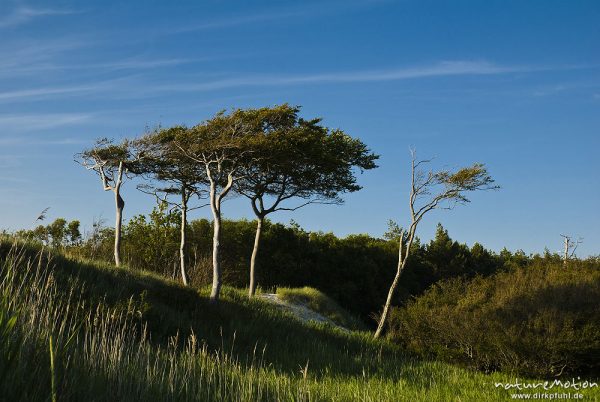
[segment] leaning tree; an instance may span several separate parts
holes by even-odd
[[[285,104],[277,107],[257,109],[256,113],[261,130],[256,134],[255,152],[251,161],[243,166],[244,173],[234,186],[235,190],[249,199],[257,222],[254,244],[250,260],[249,297],[254,296],[257,284],[256,277],[256,264],[260,243],[262,227],[266,216],[277,211],[293,211],[310,204],[343,204],[342,193],[358,191],[361,187],[356,183],[355,168],[361,171],[375,168],[378,156],[371,153],[364,143],[349,136],[340,130],[330,130],[320,125],[320,119],[304,120],[298,116],[299,108]]]
[[[393,297],[401,275],[407,263],[418,225],[427,213],[436,209],[451,209],[458,204],[465,204],[471,201],[465,197],[465,193],[478,190],[485,190],[498,189],[484,165],[479,163],[453,171],[448,170],[432,171],[424,171],[421,167],[432,160],[417,160],[415,151],[411,149],[411,188],[409,198],[409,203],[411,222],[407,230],[399,230],[399,253],[396,273],[388,292],[387,298],[382,311],[374,337],[378,338],[381,334],[385,325]]]
[[[257,111],[236,109],[228,113],[223,111],[218,113],[212,118],[186,130],[177,133],[172,140],[180,155],[194,162],[203,170],[207,182],[209,203],[213,217],[213,243],[212,252],[213,278],[210,299],[212,303],[218,303],[222,281],[222,276],[220,252],[222,209],[223,201],[231,191],[234,184],[243,173],[241,168],[252,160],[254,152],[254,145],[256,133],[260,131],[260,121],[257,117]]]
[[[181,211],[180,236],[180,246],[179,250],[181,279],[184,285],[188,285],[188,275],[186,265],[186,239],[188,212],[205,205],[190,207],[190,203],[193,197],[200,199],[205,195],[204,187],[206,183],[206,178],[198,164],[188,158],[182,158],[180,151],[174,143],[174,139],[185,134],[187,128],[182,126],[177,126],[165,129],[160,128],[143,136],[136,141],[135,145],[144,156],[143,160],[138,170],[145,176],[152,179],[151,183],[159,184],[141,184],[137,186],[140,191],[154,195],[158,201],[166,203]],[[173,199],[175,195],[179,196],[179,201]]]
[[[131,144],[128,140],[124,140],[116,145],[113,140],[104,138],[96,141],[94,146],[76,155],[76,161],[85,167],[86,169],[94,171],[99,177],[104,191],[112,191],[114,194],[116,213],[115,224],[114,247],[114,257],[116,266],[120,266],[121,262],[120,250],[122,226],[122,215],[125,204],[121,194],[121,188],[126,177],[130,174],[135,172],[135,167],[140,158],[133,150]]]

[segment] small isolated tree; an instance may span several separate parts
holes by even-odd
[[[181,212],[180,234],[180,245],[179,249],[181,278],[184,285],[188,285],[188,276],[186,266],[186,236],[188,216],[188,212],[203,206],[189,207],[192,197],[203,198],[204,192],[201,187],[207,183],[202,171],[198,169],[198,164],[188,158],[182,158],[179,149],[175,146],[174,139],[179,135],[183,135],[187,129],[181,125],[167,129],[160,129],[148,134],[136,141],[136,146],[144,156],[139,171],[157,181],[163,185],[139,185],[137,189],[155,196],[159,202],[164,202],[176,208]],[[168,196],[178,195],[181,200],[175,201]]]
[[[196,163],[204,172],[208,187],[208,193],[209,203],[213,217],[213,243],[212,252],[213,278],[210,299],[212,303],[218,303],[222,281],[221,262],[220,255],[222,202],[230,193],[235,182],[242,174],[242,168],[252,157],[254,145],[253,138],[260,128],[256,110],[246,110],[236,109],[228,114],[223,111],[218,113],[215,117],[189,129],[182,130],[173,137],[173,144],[178,150],[182,156]]]
[[[379,157],[370,152],[362,142],[347,135],[340,130],[330,130],[320,125],[320,119],[304,120],[298,117],[299,108],[285,104],[277,107],[257,109],[260,131],[257,136],[256,152],[251,162],[245,166],[243,179],[236,181],[235,190],[249,199],[257,222],[254,245],[250,261],[249,298],[254,295],[256,288],[256,264],[260,243],[262,226],[266,216],[274,212],[283,210],[292,211],[310,204],[340,204],[344,201],[339,197],[342,193],[358,191],[361,187],[355,183],[354,167],[363,170],[376,168],[375,160]],[[294,205],[286,205],[293,199],[300,200]]]
[[[76,161],[84,166],[86,169],[94,171],[100,178],[104,190],[114,192],[116,213],[115,222],[114,257],[116,266],[120,266],[121,262],[120,253],[120,249],[122,226],[122,215],[125,204],[121,194],[121,188],[124,181],[128,174],[133,171],[138,158],[134,157],[131,145],[127,139],[117,145],[111,140],[104,138],[96,141],[95,146],[76,155]]]
[[[563,237],[564,250],[563,251],[563,265],[566,266],[569,259],[571,259],[575,256],[575,252],[579,245],[583,242],[583,238],[579,237],[576,241],[571,237],[573,236],[561,234],[560,236]]]
[[[435,209],[451,209],[458,204],[467,204],[469,200],[464,193],[479,190],[487,190],[498,189],[484,165],[477,163],[469,167],[461,168],[455,171],[444,170],[436,171],[425,171],[420,167],[432,160],[417,160],[415,151],[411,149],[411,189],[409,199],[411,222],[407,230],[400,230],[399,237],[399,252],[397,270],[387,296],[374,336],[376,338],[380,337],[386,322],[393,297],[401,275],[407,263],[418,225],[426,214]]]

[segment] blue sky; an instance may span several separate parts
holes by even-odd
[[[457,167],[477,162],[485,163],[502,190],[473,194],[470,205],[428,215],[417,233],[423,240],[431,239],[437,222],[442,222],[453,238],[470,245],[477,241],[497,251],[504,247],[532,252],[561,249],[561,232],[584,238],[579,255],[600,254],[600,217],[600,3],[596,1],[287,1],[180,1],[0,1],[0,229],[31,227],[38,212],[49,206],[48,218],[80,219],[85,228],[101,216],[111,225],[114,212],[112,194],[103,192],[96,177],[73,162],[73,155],[100,137],[134,137],[147,126],[198,123],[224,108],[265,106],[287,102],[303,106],[303,117],[323,116],[325,124],[361,138],[381,157],[380,168],[359,176],[364,190],[347,196],[344,206],[311,206],[297,212],[272,215],[272,219],[288,223],[291,218],[309,230],[382,235],[390,218],[406,225],[410,145],[423,157],[435,156],[434,167]],[[124,188],[126,218],[152,210],[154,200],[136,190],[132,181]],[[253,217],[244,199],[232,199],[223,208],[228,218]],[[209,217],[208,209],[193,212],[193,217]]]

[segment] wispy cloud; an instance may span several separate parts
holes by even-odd
[[[226,18],[213,20],[197,24],[179,27],[168,31],[174,34],[205,30],[216,29],[247,25],[263,22],[286,19],[300,16],[306,14],[306,11],[287,11],[272,13],[264,13],[260,14]]]
[[[43,71],[57,67],[56,60],[64,59],[65,55],[85,48],[94,43],[89,39],[84,39],[80,36],[76,38],[71,37],[46,39],[22,39],[20,40],[0,42],[0,53],[2,56],[0,59],[0,79],[12,79],[13,77],[34,72]]]
[[[16,63],[12,63],[3,67],[0,62],[0,74],[7,76],[18,74],[35,73],[46,71],[66,71],[83,70],[87,72],[94,70],[100,70],[103,72],[109,72],[128,70],[141,70],[175,66],[198,61],[200,60],[192,60],[176,58],[170,59],[129,59],[113,61],[104,61],[95,63],[79,64],[61,64],[46,62],[36,64]]]
[[[406,67],[384,70],[371,70],[348,72],[334,72],[315,74],[281,75],[254,75],[242,76],[194,84],[173,84],[153,87],[152,91],[206,91],[247,86],[278,86],[297,85],[315,83],[350,83],[394,81],[433,77],[440,77],[470,75],[491,75],[532,71],[536,68],[524,66],[503,66],[488,62],[470,61],[446,61],[431,65],[416,67]]]
[[[54,139],[36,138],[27,138],[22,136],[20,137],[4,138],[0,138],[0,145],[4,147],[21,147],[25,146],[30,147],[61,146],[78,145],[89,144],[89,139],[88,141],[80,139],[72,138],[58,138]],[[0,160],[0,167],[2,167],[2,160]]]
[[[111,99],[137,99],[171,93],[204,92],[246,87],[281,87],[314,84],[331,84],[385,82],[444,77],[477,76],[535,72],[576,68],[577,67],[528,66],[502,65],[484,61],[445,61],[428,65],[381,70],[346,71],[306,74],[238,74],[223,78],[196,82],[190,77],[182,77],[177,81],[169,83],[146,82],[143,75],[132,75],[105,81],[74,85],[22,89],[0,92],[0,102],[32,101],[37,99],[75,97],[83,95],[107,93]]]
[[[82,123],[91,119],[92,115],[83,113],[45,113],[41,114],[22,114],[0,115],[0,124],[3,128],[3,133],[13,134],[16,132],[23,132],[48,129],[70,125],[74,125]]]
[[[592,82],[585,80],[580,80],[573,82],[566,82],[543,86],[535,89],[532,94],[535,97],[546,97],[560,95],[567,93],[582,95],[587,95],[591,91],[599,90],[600,86],[597,81]]]
[[[390,0],[345,0],[325,2],[320,1],[314,2],[300,2],[292,8],[276,10],[259,10],[257,13],[238,16],[228,16],[220,18],[213,18],[209,21],[183,26],[167,30],[172,34],[235,27],[273,21],[289,21],[290,19],[302,17],[321,17],[334,14],[338,16],[342,13],[355,11],[389,2]]]
[[[1,19],[0,20],[0,28],[6,28],[18,26],[29,22],[32,20],[40,17],[56,15],[66,15],[76,13],[72,10],[44,8],[37,8],[26,6],[18,6]]]
[[[105,72],[110,72],[128,70],[143,70],[176,66],[188,63],[195,63],[218,59],[224,56],[187,58],[154,58],[137,55],[120,59],[108,59],[90,60],[85,63],[79,62],[81,52],[85,52],[91,46],[101,46],[103,43],[92,38],[69,37],[48,40],[23,40],[12,43],[0,43],[0,52],[3,56],[0,60],[0,79],[6,79],[27,74],[50,71],[54,72],[75,71],[79,70],[87,73],[98,70]]]
[[[85,95],[101,93],[108,91],[126,90],[131,83],[131,79],[135,76],[127,76],[114,79],[75,85],[68,85],[22,89],[0,92],[0,102],[6,102],[29,101],[49,98],[50,97],[61,97]]]
[[[79,86],[46,87],[30,89],[16,90],[12,91],[0,92],[0,101],[4,100],[15,101],[23,98],[36,99],[46,97],[52,95],[60,95],[76,93],[87,92],[98,89],[98,85],[83,85]]]

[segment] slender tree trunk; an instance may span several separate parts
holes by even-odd
[[[181,220],[180,247],[180,266],[182,281],[185,286],[189,285],[188,284],[188,277],[186,271],[186,262],[185,258],[186,238],[187,216],[187,195],[185,189],[182,192]]]
[[[387,319],[393,296],[401,275],[402,267],[400,263],[399,263],[397,271],[391,286],[389,290],[387,298],[379,322],[377,329],[374,334],[374,338],[379,338],[382,332]]]
[[[220,249],[221,227],[221,222],[220,205],[218,205],[218,199],[215,194],[215,185],[211,182],[210,197],[211,208],[213,215],[213,247],[212,251],[213,273],[213,277],[212,288],[210,298],[210,303],[218,303],[220,291],[222,284],[221,276],[220,257],[219,253]]]
[[[403,232],[401,231],[400,235],[399,248],[399,252],[397,270],[396,274],[388,292],[387,298],[379,321],[378,326],[374,334],[375,339],[379,338],[382,332],[385,325],[393,297],[402,272],[406,262],[409,253],[409,249],[412,241],[410,241],[405,253],[403,256]]]
[[[256,287],[257,285],[255,276],[256,274],[256,259],[258,254],[263,222],[265,217],[259,216],[257,219],[257,225],[255,237],[254,245],[251,257],[250,266],[249,294],[249,298],[255,295]]]
[[[220,249],[221,227],[221,221],[220,214],[216,213],[217,214],[213,213],[214,218],[213,227],[213,253],[212,257],[213,267],[213,277],[212,288],[210,298],[211,303],[217,303],[219,298],[220,291],[222,284],[221,275],[220,258],[219,253]]]
[[[227,178],[227,184],[224,186],[219,194],[216,193],[217,186],[209,166],[207,164],[206,168],[207,174],[210,184],[210,193],[209,191],[210,204],[213,215],[213,280],[210,298],[210,303],[217,304],[219,300],[220,290],[222,285],[220,259],[221,220],[221,205],[223,198],[227,196],[233,185],[234,180],[232,172],[228,173]],[[220,164],[217,171],[221,171]]]
[[[120,252],[121,244],[122,220],[122,214],[124,207],[124,201],[120,195],[120,189],[118,186],[115,190],[116,216],[115,229],[114,252],[115,264],[118,268],[121,264]]]

